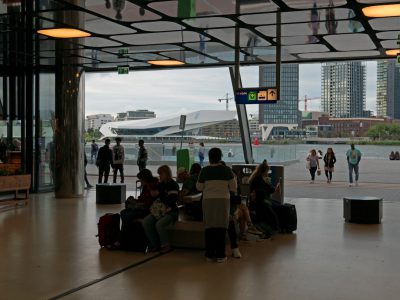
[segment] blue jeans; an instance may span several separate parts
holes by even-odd
[[[169,242],[167,228],[169,225],[176,221],[179,212],[171,212],[158,219],[157,219],[151,214],[144,218],[143,223],[144,230],[148,239],[150,248],[155,249],[161,246],[161,247],[168,246]]]
[[[355,177],[355,181],[357,182],[359,178],[359,168],[358,164],[354,165],[355,164],[348,163],[349,171],[349,182],[352,183],[353,183],[353,171],[354,169]]]

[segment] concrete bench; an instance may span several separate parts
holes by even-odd
[[[172,225],[168,228],[169,238],[170,242],[173,247],[191,248],[200,249],[204,249],[205,245],[204,234],[205,227],[203,222],[189,221],[183,221],[179,220]]]
[[[377,224],[381,224],[382,214],[382,205],[383,199],[378,197],[358,196],[348,197],[343,198],[344,216],[346,222],[356,223]]]

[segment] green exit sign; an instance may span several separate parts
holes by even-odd
[[[123,49],[119,49],[118,52],[118,56],[121,57],[122,57],[128,54],[128,49],[126,48],[121,48]]]
[[[129,66],[118,66],[118,74],[120,75],[125,74],[129,74]]]

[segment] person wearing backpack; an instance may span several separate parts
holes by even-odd
[[[353,184],[353,170],[355,174],[355,183],[356,187],[358,185],[359,173],[359,163],[361,159],[362,154],[360,150],[356,149],[354,144],[351,144],[351,149],[348,150],[346,154],[348,163],[349,173],[349,186],[351,187]]]

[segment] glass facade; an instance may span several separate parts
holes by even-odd
[[[260,105],[259,110],[259,116],[260,124],[299,124],[299,118],[298,101],[299,97],[299,68],[298,64],[285,64],[281,66],[281,80],[280,99],[276,104]],[[276,87],[276,69],[275,65],[266,65],[264,66],[260,66],[259,73],[260,87]]]
[[[399,101],[400,93],[400,69],[396,65],[396,60],[385,60],[377,62],[377,116],[384,117],[388,117],[392,119],[400,119],[400,105]]]
[[[366,89],[366,67],[365,63],[359,62],[335,62],[331,63],[322,63],[321,90],[322,110],[328,113],[332,117],[340,117],[344,118],[357,117],[363,117],[365,109]]]

